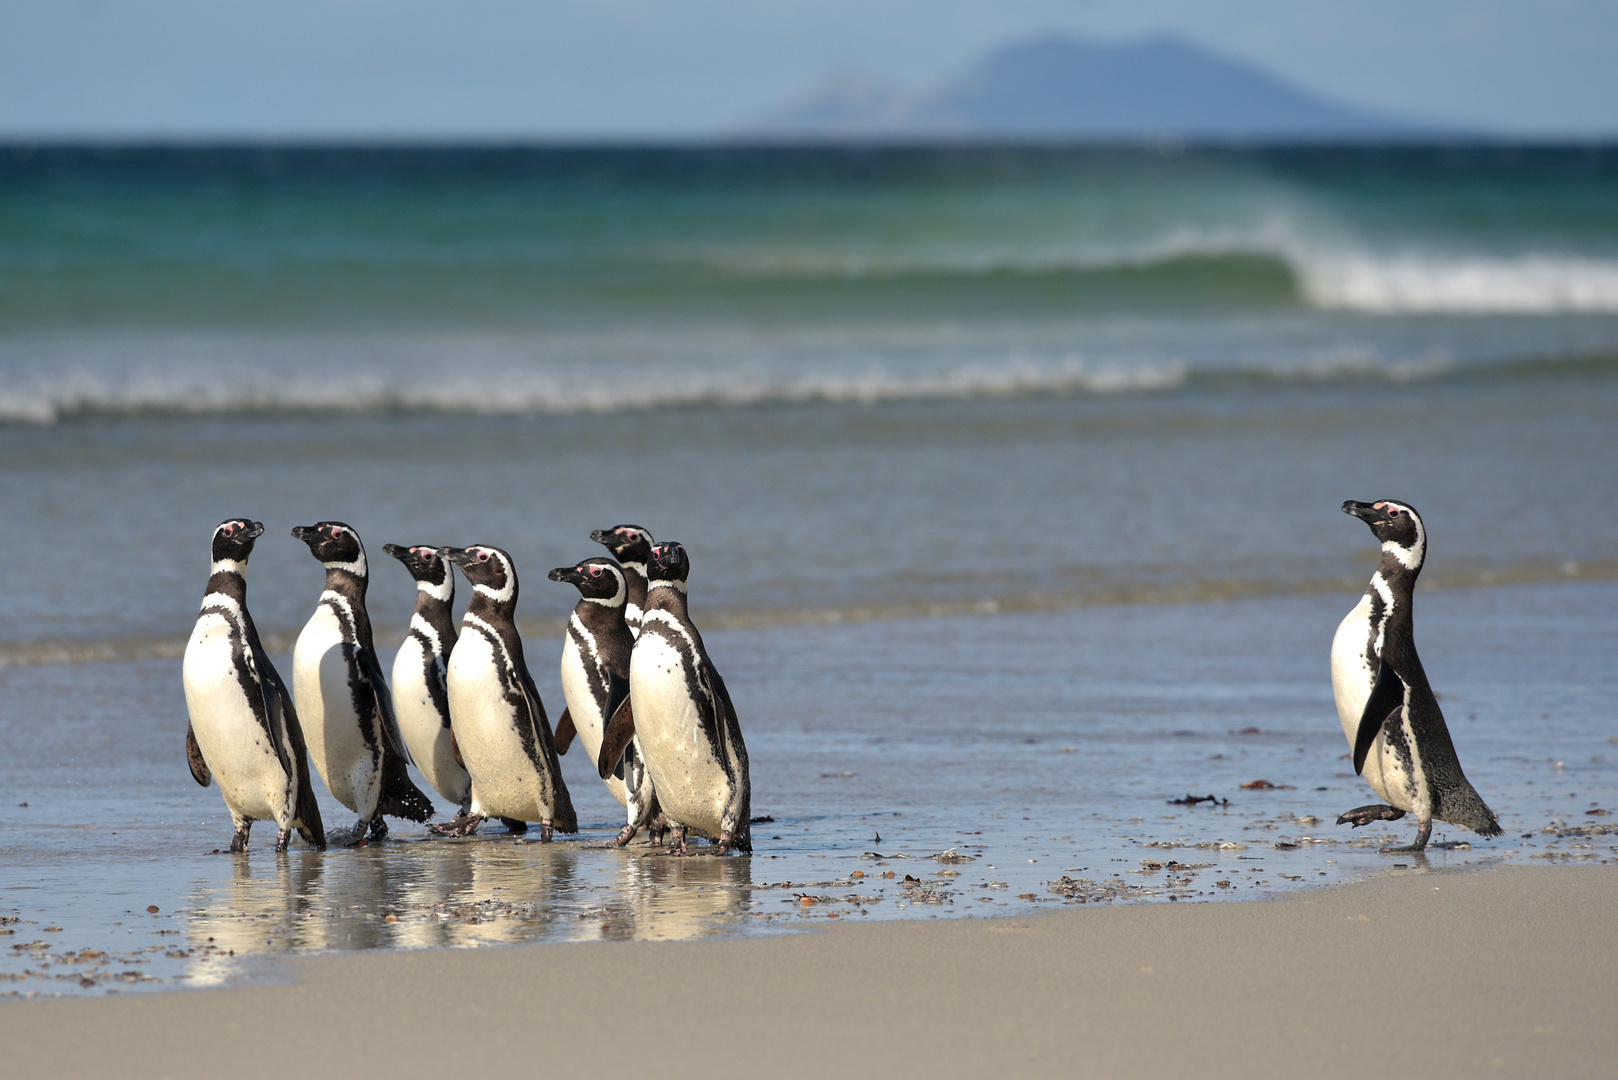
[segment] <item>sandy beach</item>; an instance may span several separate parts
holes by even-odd
[[[581,1076],[619,1068],[654,1077],[815,1076],[852,1069],[905,1075],[1295,1077],[1427,1076],[1606,1077],[1618,1055],[1618,867],[1507,867],[1468,875],[1398,871],[1368,882],[1270,901],[1073,908],[999,919],[842,925],[820,932],[692,943],[613,943],[313,957],[292,961],[281,985],[73,1000],[16,1002],[0,1006],[0,1038],[8,1077],[201,1077],[530,1075]]]

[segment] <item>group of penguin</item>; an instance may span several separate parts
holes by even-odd
[[[510,555],[497,547],[385,547],[417,581],[417,605],[394,665],[391,695],[376,656],[365,603],[369,571],[364,548],[353,528],[332,520],[292,530],[326,568],[325,590],[294,648],[294,693],[290,695],[267,658],[246,608],[244,569],[262,524],[232,518],[213,531],[210,578],[184,661],[189,767],[200,785],[217,778],[236,827],[230,850],[244,851],[253,820],[275,820],[278,850],[286,850],[293,828],[316,847],[326,842],[306,763],[306,747],[333,796],[360,816],[349,843],[386,836],[385,815],[427,822],[433,806],[406,774],[408,760],[461,812],[450,823],[428,827],[439,835],[467,835],[492,816],[519,834],[538,821],[543,842],[578,825],[557,758],[577,737],[628,817],[615,842],[624,846],[642,829],[684,855],[689,833],[714,840],[717,853],[750,852],[748,757],[730,696],[686,610],[688,556],[679,543],[654,543],[647,530],[629,524],[591,534],[614,555],[552,570],[549,578],[576,586],[581,597],[569,620],[560,670],[567,705],[554,734],[528,671],[514,619],[519,584]],[[1495,837],[1503,829],[1466,777],[1414,644],[1412,599],[1428,546],[1424,522],[1408,503],[1346,501],[1341,509],[1365,522],[1381,544],[1382,555],[1365,594],[1337,628],[1330,653],[1335,703],[1357,772],[1385,802],[1345,811],[1337,823],[1359,826],[1415,816],[1415,843],[1388,851],[1422,851],[1437,819]],[[454,563],[474,589],[457,637],[451,613]]]
[[[294,828],[315,848],[328,842],[308,771],[310,757],[332,795],[359,818],[342,842],[358,846],[387,835],[386,816],[427,823],[434,805],[407,775],[409,762],[460,812],[451,822],[427,826],[436,835],[465,836],[493,817],[519,835],[536,821],[542,843],[579,828],[558,759],[577,738],[627,816],[614,842],[625,846],[642,829],[675,854],[686,854],[689,836],[708,837],[716,854],[751,851],[749,761],[731,697],[687,611],[688,554],[678,542],[655,543],[646,529],[628,524],[591,534],[612,553],[553,570],[549,579],[574,585],[581,596],[568,621],[560,671],[566,705],[554,732],[527,666],[515,619],[519,583],[511,555],[498,547],[385,546],[416,581],[416,606],[389,680],[383,677],[366,608],[369,568],[365,547],[353,527],[329,520],[291,530],[325,569],[325,587],[294,646],[292,693],[269,661],[247,609],[245,571],[263,524],[237,517],[218,524],[212,535],[210,572],[199,616],[183,657],[183,681],[188,711],[187,752],[192,776],[204,787],[217,780],[236,829],[229,850],[244,851],[255,819],[277,823],[276,851],[286,851]],[[453,618],[454,564],[473,588],[458,634]]]

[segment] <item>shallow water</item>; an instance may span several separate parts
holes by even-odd
[[[753,762],[756,848],[751,857],[673,859],[642,847],[605,847],[619,819],[605,790],[573,754],[562,761],[580,812],[582,834],[549,845],[515,842],[497,827],[476,838],[446,842],[400,822],[391,841],[361,850],[271,852],[272,836],[260,833],[248,855],[217,854],[231,827],[216,791],[196,788],[182,763],[183,702],[172,660],[33,666],[0,671],[2,787],[20,796],[0,809],[0,913],[9,918],[0,971],[17,994],[100,993],[275,977],[275,958],[300,952],[737,935],[817,925],[817,920],[994,916],[1066,903],[1248,899],[1351,880],[1402,866],[1438,872],[1533,860],[1615,862],[1618,838],[1606,813],[1618,804],[1618,742],[1610,717],[1618,686],[1611,616],[1618,585],[1604,582],[1427,591],[1419,600],[1420,643],[1469,775],[1508,830],[1492,842],[1440,824],[1426,856],[1378,854],[1380,844],[1409,842],[1407,822],[1356,831],[1332,825],[1336,813],[1374,798],[1350,769],[1324,673],[1331,632],[1354,593],[725,631],[706,635],[734,690]],[[343,825],[348,815],[322,792],[326,821]],[[541,695],[558,701],[555,673],[544,670]],[[1215,795],[1219,804],[1176,805],[1185,796]]]

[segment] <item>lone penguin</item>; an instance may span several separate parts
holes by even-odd
[[[384,814],[425,823],[434,813],[430,800],[408,779],[408,754],[399,731],[390,694],[377,658],[365,603],[369,567],[359,534],[343,522],[325,521],[292,529],[292,536],[306,543],[325,569],[325,587],[294,648],[294,687],[300,715],[309,733],[312,758],[333,796],[360,816],[350,842],[359,845],[388,835]]]
[[[264,532],[262,523],[240,518],[223,521],[214,531],[211,542],[211,566],[201,610],[183,657],[182,676],[189,717],[186,739],[189,768],[196,782],[205,788],[216,777],[235,827],[229,851],[245,852],[253,820],[274,820],[277,826],[276,852],[287,850],[294,827],[308,844],[323,850],[326,844],[323,824],[309,775],[304,737],[292,699],[263,648],[246,605],[245,567],[256,540]]]
[[[598,760],[605,728],[618,711],[628,711],[630,657],[634,641],[625,622],[626,576],[617,563],[605,558],[590,558],[573,566],[552,569],[549,579],[574,585],[582,595],[569,618],[560,669],[563,691],[573,726],[592,762]],[[632,738],[614,771],[603,778],[615,799],[627,809],[627,822],[614,841],[621,847],[652,821],[657,811],[655,792],[636,743]]]
[[[541,823],[541,842],[550,842],[554,832],[577,833],[577,818],[560,768],[550,724],[526,664],[514,613],[520,587],[510,554],[491,546],[473,546],[461,549],[445,548],[440,551],[460,568],[474,589],[447,672],[448,700],[456,742],[473,785],[470,811],[447,825],[431,827],[439,835],[467,835],[490,816]]]
[[[1494,814],[1465,777],[1435,695],[1421,665],[1414,643],[1412,603],[1414,584],[1424,562],[1427,535],[1419,514],[1407,504],[1385,499],[1374,503],[1346,501],[1341,510],[1364,521],[1381,543],[1382,557],[1363,598],[1339,625],[1332,644],[1331,663],[1334,696],[1343,730],[1353,751],[1354,768],[1389,805],[1375,804],[1348,810],[1336,820],[1358,828],[1378,820],[1394,821],[1413,813],[1419,826],[1414,844],[1383,851],[1420,852],[1428,843],[1435,818],[1491,837],[1503,832]]]
[[[627,594],[624,609],[624,620],[632,637],[639,635],[647,593],[647,565],[654,541],[650,533],[639,525],[624,524],[608,529],[593,530],[590,539],[605,546],[620,566],[626,582]]]
[[[396,655],[392,670],[392,698],[399,729],[413,761],[434,790],[457,807],[461,816],[469,812],[471,797],[471,778],[458,756],[452,732],[446,684],[448,660],[457,638],[453,613],[454,581],[452,565],[436,546],[387,544],[383,551],[402,563],[416,583],[416,602],[407,634]]]
[[[662,542],[652,548],[648,565],[648,591],[640,635],[636,638],[630,661],[630,709],[612,717],[598,759],[598,773],[604,778],[614,771],[633,737],[637,739],[662,810],[672,829],[671,851],[684,855],[688,831],[717,842],[717,853],[750,852],[750,783],[747,753],[735,711],[723,679],[708,657],[701,636],[689,617],[687,603],[688,555],[678,542]]]

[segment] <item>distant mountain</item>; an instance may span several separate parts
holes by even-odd
[[[1249,141],[1408,138],[1438,134],[1438,128],[1336,105],[1251,66],[1215,55],[1171,36],[1112,45],[1064,37],[1045,37],[1003,46],[967,71],[929,90],[913,93],[865,75],[849,74],[829,77],[797,98],[744,126],[741,135],[771,138],[1161,139]]]

